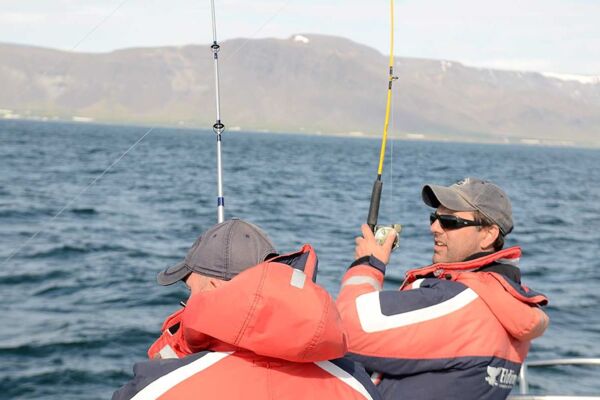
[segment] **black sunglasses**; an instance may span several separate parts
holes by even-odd
[[[453,229],[458,229],[469,226],[482,226],[481,222],[474,221],[461,218],[454,215],[443,214],[439,214],[436,212],[430,213],[430,224],[432,224],[437,220],[439,220],[441,227],[444,229],[452,230]]]

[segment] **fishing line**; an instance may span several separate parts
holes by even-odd
[[[57,218],[69,207],[76,201],[92,186],[115,166],[149,134],[156,128],[152,127],[145,133],[132,145],[118,158],[100,174],[97,176],[84,188],[74,197],[65,204],[49,221],[45,223],[43,227],[35,233],[18,248],[9,255],[3,262],[4,265],[9,261],[25,247],[36,237],[41,233]]]
[[[390,157],[389,164],[390,174],[389,183],[390,187],[389,192],[390,192],[389,197],[389,204],[388,209],[391,215],[393,211],[393,206],[394,188],[393,184],[394,180],[394,172],[393,168],[394,162],[394,145],[395,141],[392,136],[390,147]],[[391,114],[391,122],[390,124],[392,133],[394,130],[395,125],[394,122],[394,115],[392,110]],[[394,101],[392,97],[391,105],[391,109],[393,110],[393,107]]]
[[[72,52],[76,49],[105,23],[129,0],[124,0],[119,4],[99,22],[90,30],[86,33],[72,46],[68,52]],[[48,76],[50,69],[45,70],[47,71],[42,72],[42,75]],[[64,75],[69,71],[68,67],[65,67]],[[54,66],[58,66],[61,62],[56,62]]]
[[[70,51],[74,50],[83,42],[90,36],[102,25],[116,13],[128,0],[124,0],[98,23],[73,46]]]
[[[30,237],[20,246],[10,254],[7,258],[3,260],[2,265],[6,264],[12,259],[39,235],[47,229],[49,225],[77,200],[92,186],[106,174],[111,169],[115,166],[147,136],[157,127],[152,127],[139,138],[114,162],[100,174],[74,197],[69,201],[48,221],[43,225],[41,229],[36,232]],[[73,51],[76,49],[105,23],[121,8],[130,0],[124,0],[108,14],[79,40],[69,51]],[[253,33],[251,37],[255,36],[259,33],[274,19],[275,19],[292,0],[288,0],[269,18]],[[241,50],[251,39],[248,39],[232,53],[227,58],[229,58]]]
[[[394,185],[393,186],[394,180],[394,174],[393,170],[394,162],[394,148],[396,139],[400,139],[396,136],[391,138],[390,153],[390,204],[390,215],[393,213]],[[391,106],[391,120],[390,125],[392,133],[396,128],[395,122],[394,103],[395,99],[392,95]]]
[[[391,216],[393,212],[394,185],[393,187],[394,179],[393,167],[394,163],[394,152],[395,138],[392,137],[390,149],[390,212]],[[396,127],[395,123],[394,102],[395,99],[393,95],[391,98],[390,110],[391,116],[391,130],[393,133]],[[395,19],[395,15],[392,15],[392,33],[391,38],[393,44],[394,39],[394,30],[393,26]],[[394,64],[394,66],[396,61],[392,53]],[[391,13],[395,12],[392,6]],[[392,48],[394,46],[392,43]],[[398,79],[396,76],[396,80]]]
[[[229,59],[238,52],[257,35],[273,20],[287,7],[293,0],[288,0],[270,17],[254,32],[236,49],[225,57],[224,56],[223,60]]]
[[[152,127],[144,134],[131,146],[114,162],[99,175],[93,179],[91,183],[84,188],[74,197],[70,200],[48,221],[43,225],[41,229],[36,232],[30,237],[20,246],[15,250],[3,261],[3,265],[7,263],[41,233],[57,218],[82,195],[111,169],[120,162],[123,157],[128,153],[150,133],[156,128]],[[114,15],[129,0],[123,0],[109,13],[91,29],[86,33],[73,45],[69,51],[72,52],[76,49]]]

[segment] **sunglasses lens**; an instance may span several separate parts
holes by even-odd
[[[456,229],[463,226],[460,222],[458,217],[451,215],[440,215],[436,213],[430,213],[430,224],[433,224],[437,220],[439,220],[440,224],[443,229]]]
[[[461,226],[458,221],[457,217],[450,215],[443,215],[439,218],[442,228],[447,229],[455,229]]]

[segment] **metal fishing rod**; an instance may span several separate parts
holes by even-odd
[[[214,0],[211,0],[212,21],[213,35],[213,43],[211,47],[213,53],[215,81],[216,117],[216,121],[213,126],[213,130],[217,136],[217,222],[221,224],[224,220],[224,204],[222,167],[221,148],[221,133],[225,130],[225,125],[221,122],[220,111],[219,79],[218,60],[218,54],[220,47],[217,41],[216,21]]]
[[[394,0],[390,0],[390,46],[389,69],[386,109],[382,139],[380,153],[379,163],[376,180],[374,182],[371,197],[368,217],[367,218],[367,223],[379,241],[382,242],[390,231],[395,230],[398,234],[402,227],[398,224],[388,225],[386,226],[377,224],[378,220],[380,202],[383,185],[382,176],[386,147],[392,96],[392,88],[393,82],[398,78],[393,74],[394,62]],[[397,247],[398,241],[396,240],[393,247]]]

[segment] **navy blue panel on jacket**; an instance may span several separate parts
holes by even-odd
[[[421,309],[441,303],[454,297],[458,294],[467,289],[467,286],[459,282],[447,281],[441,281],[438,279],[424,279],[420,286],[420,290],[401,292],[394,290],[386,290],[379,292],[382,315],[394,315]],[[399,293],[401,293],[402,301],[398,301]]]
[[[407,399],[406,394],[410,393],[410,399],[415,400],[453,399],[460,400],[468,399],[489,400],[501,400],[506,399],[516,381],[520,368],[519,364],[496,358],[480,357],[440,360],[431,360],[431,370],[427,372],[427,363],[423,361],[390,359],[388,362],[398,364],[406,360],[405,368],[401,367],[397,369],[407,371],[413,369],[419,371],[414,375],[406,375],[402,374],[383,380],[377,387],[385,399]]]
[[[132,398],[139,392],[157,379],[171,372],[195,361],[212,352],[208,351],[203,351],[181,359],[167,359],[163,360],[159,359],[145,361],[134,364],[133,370],[135,378],[113,394],[112,400],[127,400]]]
[[[381,399],[381,395],[376,389],[369,375],[361,364],[355,361],[348,357],[337,359],[329,361],[336,365],[354,377],[367,391],[371,396],[373,400]]]

